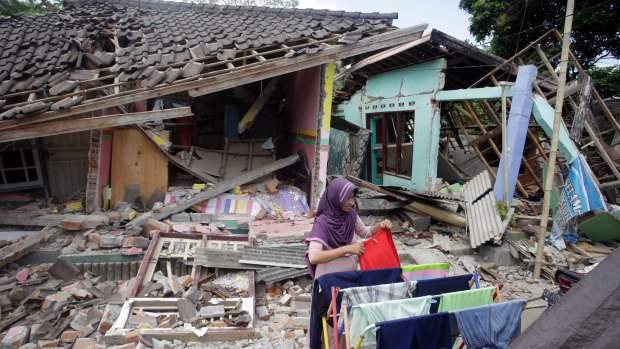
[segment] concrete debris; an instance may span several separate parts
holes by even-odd
[[[310,315],[312,284],[305,262],[306,246],[303,242],[313,227],[313,215],[297,203],[285,208],[280,196],[305,197],[282,182],[268,180],[213,196],[203,194],[217,187],[201,184],[160,190],[156,201],[149,200],[150,212],[141,215],[135,210],[146,209],[131,203],[117,203],[113,209],[90,218],[86,215],[60,215],[54,226],[15,241],[0,242],[0,331],[6,331],[0,346],[10,348],[107,348],[130,349],[151,347],[161,349],[184,348],[305,348]],[[360,211],[364,224],[373,225],[387,218],[393,223],[392,233],[402,264],[450,263],[451,274],[477,273],[481,287],[501,285],[504,299],[535,298],[548,288],[558,266],[586,274],[620,245],[614,242],[594,243],[580,241],[561,251],[553,246],[544,246],[543,279],[535,279],[532,274],[536,243],[535,236],[541,208],[538,202],[514,199],[514,219],[502,217],[497,205],[491,198],[489,173],[485,171],[463,186],[440,181],[434,193],[421,193],[377,186],[357,179]],[[261,205],[260,216],[250,209],[241,213],[220,212],[216,207],[237,195],[238,201]],[[189,200],[208,196],[208,200],[179,211]],[[177,334],[164,337],[154,335],[158,330]],[[138,216],[141,223],[131,226]],[[190,150],[185,150],[191,163]]]

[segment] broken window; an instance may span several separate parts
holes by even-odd
[[[413,149],[414,111],[403,111],[401,112],[396,112],[373,114],[367,115],[368,128],[372,130],[369,167],[368,171],[372,182],[378,184],[382,184],[383,177],[383,173],[386,173],[407,178],[411,178],[412,165],[413,161]]]
[[[0,189],[13,189],[38,186],[43,184],[39,163],[36,150],[29,146],[27,147],[17,147],[0,153]],[[30,145],[29,142],[24,145]]]

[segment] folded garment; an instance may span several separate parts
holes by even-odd
[[[516,300],[499,303],[497,303],[456,311],[455,314],[461,335],[468,349],[489,348],[507,348],[510,343],[521,333],[521,314],[525,304],[525,300]]]
[[[377,328],[376,335],[377,349],[448,349],[452,348],[451,330],[449,313],[438,313],[436,314],[424,315],[415,317],[376,323]]]
[[[411,265],[402,267],[403,278],[410,281],[417,280],[417,281],[431,279],[447,277],[449,272],[450,267],[450,263],[429,263],[431,264]]]
[[[492,295],[496,288],[494,287],[486,287],[488,288],[474,289],[442,294],[441,297],[438,312],[446,312],[484,305],[492,303],[493,301]]]
[[[426,296],[424,297],[412,298],[401,300],[397,300],[365,304],[360,304],[351,317],[350,334],[352,342],[356,342],[367,326],[373,323],[405,318],[429,313],[432,297]],[[367,335],[362,343],[363,346],[375,344],[375,337]]]

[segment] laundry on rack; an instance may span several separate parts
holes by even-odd
[[[325,315],[332,300],[330,291],[332,286],[344,289],[344,288],[379,285],[402,282],[401,268],[390,268],[388,269],[382,269],[362,271],[352,271],[333,273],[321,276],[314,281],[311,308],[309,331],[310,343],[310,349],[321,349],[321,337],[323,326],[320,318]],[[342,294],[340,293],[335,301],[336,307],[336,311],[339,312],[342,298]]]
[[[447,277],[449,272],[450,267],[450,263],[430,263],[428,264],[414,265],[402,266],[402,272],[403,278],[410,281],[419,280],[423,280],[439,278]]]
[[[507,348],[510,343],[521,333],[521,314],[526,302],[523,300],[514,300],[505,302],[492,304],[456,311],[455,314],[461,335],[468,349],[473,349],[486,348],[499,349]]]
[[[354,287],[343,289],[341,291],[343,295],[342,300],[342,306],[347,306],[349,318],[355,310],[351,307],[361,304],[372,303],[409,298],[412,298],[415,287],[417,282],[413,281],[411,282],[404,282],[372,286]],[[341,316],[340,320],[343,320]]]
[[[359,256],[360,270],[367,270],[400,267],[400,261],[397,249],[396,248],[390,230],[382,228],[370,238],[363,242],[365,249],[364,253]]]
[[[451,292],[467,290],[471,288],[469,283],[472,278],[471,273],[466,275],[453,276],[442,278],[423,280],[418,281],[416,287],[415,296],[438,295]]]
[[[450,314],[444,312],[407,318],[375,323],[376,328],[376,335],[377,349],[448,349],[452,348],[452,344],[450,320]]]
[[[497,289],[494,287],[486,287],[488,288],[474,289],[441,294],[440,303],[438,308],[438,312],[445,312],[458,310],[473,307],[489,304],[493,303],[493,292]]]
[[[375,303],[361,304],[357,305],[355,311],[351,316],[350,333],[352,340],[356,341],[362,334],[365,328],[370,324],[385,321],[405,318],[420,315],[429,314],[432,300],[431,296],[396,300]],[[371,345],[375,344],[375,340],[374,336],[365,336],[362,345]]]

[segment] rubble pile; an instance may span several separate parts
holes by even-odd
[[[313,219],[303,193],[298,188],[272,181],[238,188],[188,206],[214,188],[206,186],[199,189],[172,187],[150,211],[132,204],[117,203],[111,211],[89,215],[73,213],[53,217],[53,223],[39,233],[1,244],[3,275],[0,279],[0,292],[2,345],[14,348],[144,348],[301,348],[305,346],[309,322],[312,284],[305,266],[303,241],[312,228]],[[487,233],[474,235],[468,213],[488,194],[468,185],[458,185],[440,181],[432,194],[378,187],[358,179],[352,179],[360,187],[356,200],[358,213],[367,226],[387,218],[391,220],[393,238],[403,265],[449,262],[451,275],[475,273],[481,287],[498,286],[504,300],[524,299],[534,303],[557,292],[555,277],[559,267],[585,275],[619,246],[615,241],[598,242],[582,239],[561,249],[552,244],[544,246],[542,280],[533,277],[540,206],[537,202],[515,199],[511,210],[487,209],[489,216],[498,217],[502,231],[486,226]],[[255,206],[238,214],[232,209],[219,210],[226,201],[240,207]],[[50,262],[39,263],[23,257],[35,251]],[[545,307],[538,302],[533,308]]]

